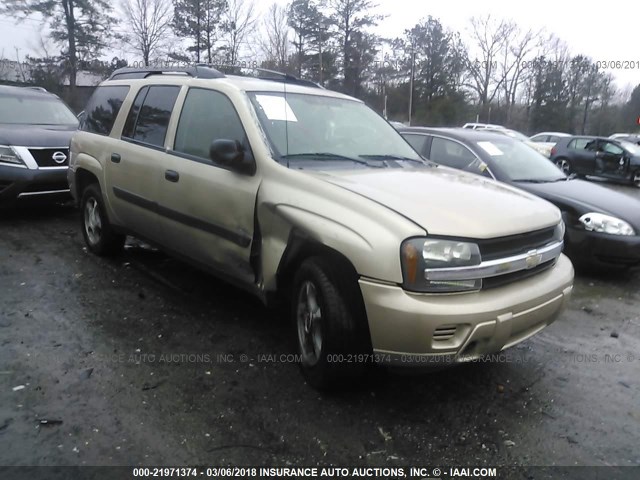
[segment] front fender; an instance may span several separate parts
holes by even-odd
[[[366,198],[308,175],[293,172],[297,178],[274,181],[264,181],[258,193],[257,213],[261,236],[261,267],[265,292],[277,290],[277,273],[284,254],[294,231],[310,241],[327,247],[339,253],[349,260],[359,275],[387,282],[401,283],[400,246],[404,239],[415,236],[426,235],[425,230],[389,209]]]

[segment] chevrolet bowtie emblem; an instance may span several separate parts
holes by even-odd
[[[542,255],[537,252],[539,251],[535,250],[530,250],[532,251],[527,252],[526,260],[525,261],[527,269],[530,269],[534,268],[540,264],[542,260]]]

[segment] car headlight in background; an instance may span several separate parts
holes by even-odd
[[[635,235],[634,229],[625,221],[615,217],[600,213],[593,212],[582,215],[579,219],[580,222],[586,230],[591,231],[616,235],[632,236]]]
[[[427,270],[431,269],[459,267],[480,265],[481,259],[479,248],[477,244],[452,240],[448,240],[424,238],[415,238],[404,241],[401,248],[401,255],[404,283],[404,287],[408,290],[422,292],[459,292],[479,290],[482,286],[482,279],[463,280],[455,279],[450,280],[442,279],[436,281],[427,279]]]
[[[24,163],[17,152],[13,148],[9,146],[4,146],[0,145],[0,163],[4,163],[18,165],[24,165]]]

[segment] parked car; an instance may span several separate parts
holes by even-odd
[[[405,128],[399,131],[422,155],[442,165],[472,172],[504,182],[550,201],[561,210],[566,225],[565,250],[575,264],[592,267],[630,267],[640,264],[640,202],[626,195],[595,184],[567,176],[551,162],[523,147],[521,143],[491,132],[448,129]]]
[[[562,138],[570,137],[571,134],[560,132],[541,132],[534,135],[529,138],[532,142],[541,143],[550,143],[554,145]]]
[[[558,209],[537,197],[474,175],[443,169],[421,158],[393,127],[359,100],[328,90],[301,85],[289,76],[280,81],[224,75],[210,68],[196,67],[175,71],[120,69],[96,89],[86,109],[86,116],[71,144],[70,186],[82,209],[82,230],[88,249],[101,256],[121,250],[126,233],[138,236],[253,293],[268,305],[284,299],[288,304],[304,375],[311,384],[322,389],[358,377],[371,362],[411,366],[453,364],[510,347],[537,333],[557,317],[572,290],[573,266],[561,253],[564,226]]]
[[[632,136],[636,136],[639,134],[627,133],[615,133],[611,135],[607,138],[614,139],[623,139],[626,137]]]
[[[551,151],[552,146],[531,141],[527,136],[515,130],[511,129],[501,128],[497,129],[489,127],[485,128],[479,128],[475,130],[480,130],[491,131],[499,134],[504,135],[524,143],[539,153],[543,155],[548,158],[550,157]]]
[[[462,128],[469,129],[484,129],[488,128],[497,129],[504,129],[505,127],[501,125],[485,123],[465,123]]]
[[[551,155],[551,151],[558,141],[562,138],[570,137],[571,135],[567,133],[557,132],[542,132],[537,134],[530,137],[529,141],[534,143],[540,146],[540,148],[544,150],[543,154],[549,159]]]
[[[394,121],[389,121],[389,122],[393,127],[397,129],[398,128],[403,128],[405,126],[402,122]]]
[[[602,137],[580,136],[574,136],[561,139],[552,150],[551,160],[567,174],[574,173],[579,176],[591,175],[618,181],[625,181],[640,188],[640,146],[618,139],[613,139]]]
[[[624,135],[616,136],[615,138],[619,140],[621,140],[632,143],[636,145],[640,145],[640,134],[627,134],[629,135]]]
[[[13,205],[16,200],[39,198],[46,198],[50,200],[69,197],[69,189],[66,178],[68,166],[69,146],[72,134],[76,130],[78,123],[74,114],[58,97],[41,88],[6,86],[0,86],[0,206]]]

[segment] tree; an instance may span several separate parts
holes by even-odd
[[[255,13],[255,5],[253,0],[228,0],[226,9],[223,14],[223,21],[222,25],[223,37],[223,44],[222,48],[225,52],[225,62],[231,65],[236,65],[239,58],[239,51],[248,34],[254,27],[257,21]]]
[[[297,73],[301,78],[303,71],[308,69],[307,61],[311,55],[311,50],[315,39],[326,20],[317,2],[313,0],[293,0],[288,9],[288,20],[289,26],[294,30],[294,38],[292,43],[296,51],[297,65]]]
[[[342,62],[343,87],[346,93],[354,94],[359,90],[361,83],[358,72],[359,68],[354,66],[354,57],[357,53],[357,44],[363,41],[365,29],[369,27],[376,26],[383,16],[369,13],[378,7],[370,0],[330,0],[329,3],[331,23],[336,26],[336,35],[339,46],[338,52]]]
[[[638,127],[637,120],[640,116],[640,84],[634,88],[628,101],[623,108],[622,131],[637,131]]]
[[[127,41],[136,51],[140,53],[145,66],[150,64],[151,57],[155,55],[157,51],[162,45],[170,31],[173,13],[170,0],[122,0],[122,7],[125,14],[125,21],[129,34],[125,37]]]
[[[524,31],[518,26],[514,25],[509,37],[504,43],[501,56],[499,60],[500,78],[506,106],[506,122],[510,122],[513,108],[516,103],[519,88],[526,79],[527,69],[528,64],[526,60],[535,54],[536,49],[539,45],[539,39],[542,32],[540,31],[535,32],[531,29]]]
[[[214,49],[218,39],[222,16],[227,8],[227,0],[174,0],[174,8],[173,29],[177,35],[189,38],[194,43],[187,49],[194,54],[196,62],[201,62],[203,52],[207,54],[207,63],[214,63]]]
[[[269,8],[262,24],[262,31],[259,38],[260,48],[267,64],[273,68],[281,70],[285,70],[289,56],[289,27],[287,21],[287,9],[274,2]]]
[[[35,15],[41,16],[44,24],[51,30],[50,36],[56,43],[62,46],[62,54],[68,63],[70,86],[72,93],[75,89],[78,66],[78,60],[82,58],[98,58],[104,49],[109,46],[109,42],[116,36],[113,27],[117,20],[112,16],[112,5],[106,0],[4,0],[4,7],[0,7],[0,13],[15,17],[20,21]]]
[[[493,101],[504,79],[499,78],[497,60],[499,54],[505,47],[515,27],[513,23],[504,20],[494,21],[490,14],[485,17],[472,17],[470,21],[470,32],[473,44],[479,55],[474,61],[468,61],[468,68],[471,78],[470,88],[477,93],[480,105],[485,106]]]
[[[415,86],[418,96],[430,103],[435,97],[445,96],[460,89],[466,61],[466,54],[457,34],[446,30],[438,20],[430,16],[423,20],[410,30],[406,31],[404,44],[405,56],[410,61],[411,52],[415,53]]]

